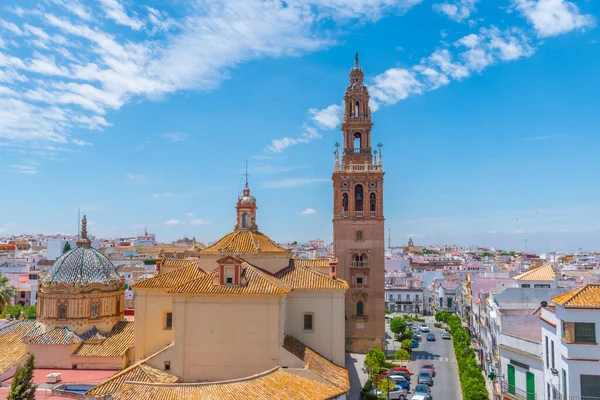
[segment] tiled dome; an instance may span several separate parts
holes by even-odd
[[[77,242],[77,247],[71,250],[59,257],[50,269],[45,277],[41,281],[44,285],[49,286],[64,284],[72,286],[85,286],[97,283],[109,285],[116,284],[122,280],[111,261],[104,255],[97,250],[91,247],[91,243],[87,236],[87,228],[86,230],[87,221],[85,215],[82,221],[82,227],[81,238]]]

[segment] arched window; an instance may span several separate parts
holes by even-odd
[[[348,104],[348,115],[351,116],[352,114],[352,104],[350,101]]]
[[[367,255],[363,253],[363,254],[360,255],[359,260],[365,262],[367,261]]]
[[[249,215],[246,213],[245,212],[242,216],[242,228],[248,228],[249,224]]]
[[[356,231],[356,240],[363,240],[363,232],[361,231]]]
[[[364,305],[362,301],[358,301],[356,305],[356,316],[359,317],[363,317],[364,315]]]
[[[355,149],[357,149],[361,148],[361,135],[359,132],[355,132],[354,135],[354,140],[353,145]]]
[[[358,254],[354,253],[352,256],[352,262],[354,262],[359,261],[359,257]]]
[[[66,320],[67,318],[67,305],[63,303],[58,306],[58,319],[61,320]]]
[[[342,196],[342,211],[348,211],[348,194],[346,193],[345,192]]]
[[[91,319],[96,319],[98,318],[99,310],[99,304],[97,303],[95,303],[91,305]]]
[[[355,104],[354,115],[355,117],[359,117],[359,103],[357,100]]]
[[[370,202],[369,200],[370,206],[370,210],[371,212],[375,212],[376,210],[376,195],[375,193],[371,193],[370,196]]]
[[[117,298],[116,303],[116,314],[120,314],[121,308],[121,303],[120,298]]]
[[[357,185],[355,188],[355,211],[363,211],[363,189],[362,185]]]

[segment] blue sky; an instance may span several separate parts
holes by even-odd
[[[19,233],[75,233],[78,207],[89,216],[90,233],[106,237],[140,234],[146,225],[163,242],[187,235],[208,243],[233,229],[235,200],[243,185],[244,161],[249,162],[251,188],[259,204],[258,227],[276,240],[331,239],[333,144],[341,138],[339,128],[340,108],[354,54],[358,50],[372,98],[374,140],[383,144],[386,228],[391,229],[392,244],[403,244],[412,236],[417,244],[456,243],[523,249],[526,238],[532,251],[595,249],[600,238],[600,189],[597,185],[600,117],[600,46],[597,25],[600,8],[594,1],[528,0],[294,0],[286,1],[232,0],[180,0],[175,2],[106,0],[91,2],[48,0],[40,2],[4,2],[0,9],[0,166],[2,177],[0,235]]]

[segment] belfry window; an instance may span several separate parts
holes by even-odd
[[[242,216],[242,228],[248,228],[249,226],[249,215],[246,213],[245,212]]]
[[[359,102],[357,101],[356,100],[354,112],[354,117],[359,117]]]
[[[345,192],[342,196],[342,211],[348,211],[348,194],[346,193]]]
[[[67,305],[63,303],[58,306],[58,319],[61,320],[66,320],[67,318]]]
[[[355,149],[358,149],[362,147],[361,144],[361,135],[359,132],[355,132],[354,135],[354,140],[353,145]]]
[[[355,211],[363,211],[363,189],[362,185],[357,185],[355,188]]]
[[[95,303],[91,305],[91,319],[96,319],[98,318],[99,310],[99,304],[97,303]]]
[[[369,200],[370,207],[370,211],[374,212],[375,210],[376,212],[376,195],[375,193],[371,193],[370,196],[370,202]]]
[[[359,317],[363,317],[364,315],[364,305],[362,301],[358,301],[356,305],[356,316]]]

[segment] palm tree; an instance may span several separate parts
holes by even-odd
[[[9,304],[11,299],[15,296],[16,292],[16,288],[9,284],[9,278],[0,274],[0,310],[4,309],[5,306]]]

